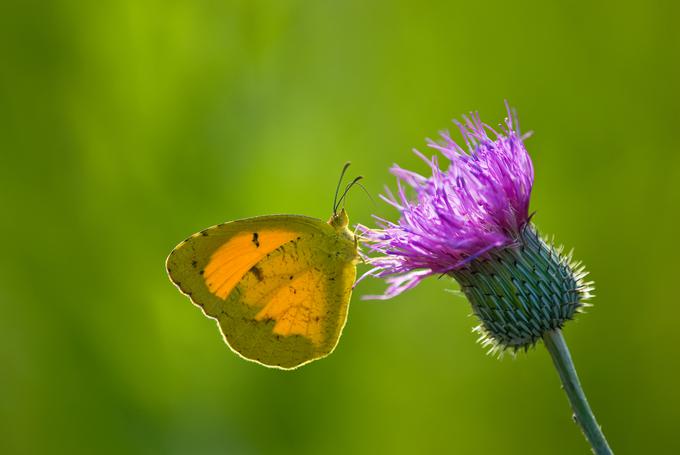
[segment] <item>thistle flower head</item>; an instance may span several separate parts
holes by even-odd
[[[379,229],[370,229],[360,225],[363,238],[371,251],[381,255],[367,260],[374,267],[368,274],[388,278],[389,287],[381,298],[389,298],[417,285],[422,279],[430,275],[448,273],[463,266],[471,260],[492,249],[512,244],[529,220],[529,202],[533,181],[533,168],[517,125],[508,108],[508,116],[500,133],[483,123],[476,112],[456,123],[462,134],[467,150],[462,149],[446,132],[441,134],[443,142],[428,141],[428,146],[440,152],[450,162],[445,170],[440,169],[438,157],[427,158],[418,151],[413,151],[431,167],[432,175],[428,178],[395,165],[390,171],[397,177],[398,193],[396,197],[388,190],[383,199],[401,212],[401,218],[395,223],[378,218]],[[412,201],[407,194],[404,184],[414,189],[416,194]]]
[[[585,272],[558,248],[543,240],[530,222],[529,201],[534,177],[532,164],[516,121],[508,107],[508,116],[499,132],[480,120],[476,112],[458,124],[467,149],[455,143],[447,133],[442,134],[442,142],[429,141],[428,146],[437,150],[448,160],[448,166],[442,171],[436,156],[429,159],[415,151],[430,167],[432,175],[428,178],[396,166],[390,170],[397,178],[398,192],[396,197],[388,190],[383,199],[401,212],[397,222],[377,218],[378,229],[359,226],[362,241],[369,251],[364,260],[373,266],[365,275],[385,278],[389,286],[383,295],[366,297],[387,299],[415,286],[427,276],[447,274],[457,280],[481,323],[477,330],[483,343],[490,346],[492,351],[532,346],[546,331],[562,327],[587,300],[591,286],[583,281]],[[413,188],[410,197],[405,186]]]

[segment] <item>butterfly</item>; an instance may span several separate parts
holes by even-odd
[[[171,282],[209,317],[216,320],[227,345],[241,357],[272,368],[292,369],[329,355],[336,347],[346,322],[359,256],[356,237],[348,228],[349,220],[345,209],[338,210],[349,189],[362,178],[358,177],[346,186],[342,196],[338,199],[339,189],[349,162],[343,169],[335,194],[332,214],[328,222],[300,215],[274,215],[249,218],[220,224],[198,232],[177,245],[167,258],[166,267]]]

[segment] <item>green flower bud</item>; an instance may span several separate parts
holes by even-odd
[[[489,353],[501,353],[510,347],[514,351],[532,346],[548,331],[560,328],[587,304],[587,299],[591,297],[592,283],[582,281],[587,274],[581,265],[572,263],[571,254],[562,255],[562,247],[557,248],[540,237],[534,226],[528,224],[520,234],[516,243],[506,247],[491,250],[486,254],[470,261],[464,266],[449,273],[460,283],[462,291],[471,303],[474,313],[482,323],[474,330],[480,334],[479,342],[490,348]]]

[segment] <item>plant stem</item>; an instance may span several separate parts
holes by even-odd
[[[578,423],[596,455],[609,455],[613,454],[599,425],[588,403],[578,378],[568,347],[560,330],[558,329],[544,333],[543,338],[544,343],[551,356],[571,405],[574,413],[574,419]]]

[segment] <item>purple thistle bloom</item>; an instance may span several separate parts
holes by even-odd
[[[413,151],[431,167],[432,176],[428,178],[394,165],[390,171],[398,178],[398,197],[389,192],[381,198],[399,210],[401,215],[397,224],[377,217],[379,229],[370,229],[364,226],[359,226],[364,242],[372,252],[381,255],[365,258],[373,267],[365,276],[385,277],[389,285],[383,296],[367,296],[367,298],[389,299],[415,286],[428,275],[449,273],[493,249],[516,243],[522,230],[529,222],[529,202],[534,178],[532,162],[524,146],[517,122],[506,103],[508,115],[500,133],[481,121],[477,113],[473,113],[462,122],[455,122],[461,131],[467,150],[462,149],[447,133],[441,133],[441,144],[428,139],[428,146],[439,151],[450,163],[446,170],[440,170],[437,155],[429,159],[418,151]],[[410,200],[402,183],[406,183],[416,191],[415,200]]]
[[[390,171],[397,177],[398,193],[396,197],[388,190],[384,200],[399,210],[401,216],[396,223],[378,218],[378,230],[359,226],[363,242],[374,255],[365,255],[364,260],[374,267],[363,275],[386,278],[388,287],[383,295],[368,298],[387,299],[415,286],[428,275],[445,274],[456,280],[480,323],[474,330],[479,334],[479,341],[493,353],[525,351],[542,339],[552,357],[571,403],[575,418],[596,454],[612,454],[611,450],[586,400],[561,331],[565,323],[588,304],[593,282],[583,282],[587,273],[581,264],[572,262],[571,253],[563,256],[562,248],[544,240],[530,221],[529,204],[534,175],[531,160],[524,146],[517,122],[506,103],[508,114],[500,133],[483,123],[475,112],[458,124],[468,150],[455,143],[448,134],[442,134],[443,143],[428,142],[428,146],[439,151],[450,162],[446,170],[441,170],[436,156],[430,159],[415,151],[431,168],[432,176],[427,178],[394,165]],[[412,187],[415,192],[413,200],[407,194],[402,183]]]

